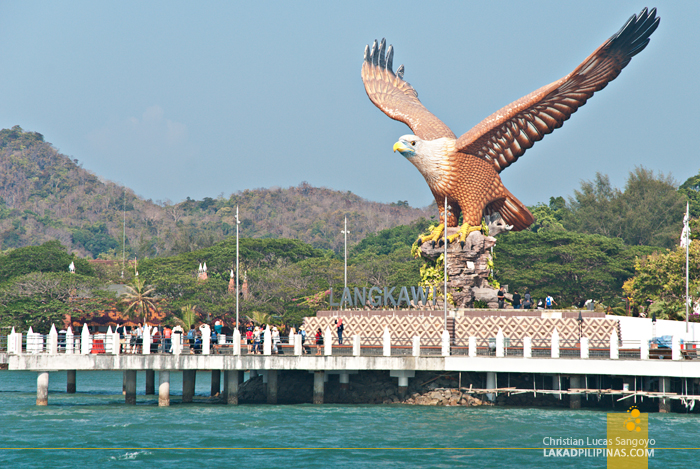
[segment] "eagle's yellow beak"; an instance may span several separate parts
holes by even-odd
[[[407,147],[400,141],[399,141],[395,143],[393,147],[393,151],[396,152],[396,151],[403,152],[411,151],[411,149]]]

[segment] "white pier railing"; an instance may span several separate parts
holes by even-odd
[[[77,355],[122,354],[155,354],[252,355],[256,354],[290,356],[312,355],[331,356],[454,356],[461,357],[524,358],[639,360],[658,359],[680,360],[697,358],[698,342],[683,342],[675,336],[668,347],[659,347],[654,340],[626,340],[623,349],[616,334],[612,334],[609,340],[595,340],[583,337],[577,340],[562,339],[556,331],[549,337],[538,336],[519,338],[504,337],[501,331],[493,337],[450,338],[446,331],[441,337],[392,337],[387,329],[380,337],[353,336],[345,337],[342,344],[327,329],[317,344],[315,337],[292,336],[273,339],[270,333],[261,334],[260,343],[249,343],[236,332],[234,336],[210,335],[209,328],[192,337],[176,333],[167,339],[145,328],[141,336],[127,334],[122,337],[110,328],[105,332],[91,334],[85,324],[79,332],[68,329],[59,333],[53,326],[49,334],[36,333],[31,328],[25,332],[12,331],[9,335],[0,336],[0,351],[13,355],[24,354],[73,354]]]

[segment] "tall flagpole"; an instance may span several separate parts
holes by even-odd
[[[239,209],[237,204],[235,219],[236,217],[236,329],[239,330],[239,226],[240,222],[239,217]]]
[[[349,232],[347,228],[347,217],[345,217],[345,221],[344,230],[340,232],[345,235],[344,236],[344,289],[348,288],[347,287],[347,235]]]
[[[689,243],[689,204],[687,201],[686,214],[684,220],[685,248],[686,246],[686,296],[686,334],[689,330],[688,320],[689,314]]]

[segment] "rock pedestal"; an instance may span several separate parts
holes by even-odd
[[[448,294],[452,294],[456,308],[473,307],[474,301],[478,300],[487,303],[489,308],[497,308],[497,289],[493,288],[488,282],[490,271],[488,264],[491,259],[491,249],[496,243],[496,238],[483,235],[479,230],[468,234],[463,247],[458,240],[448,244],[447,255]],[[440,255],[444,254],[444,244],[427,242],[420,247],[422,257],[435,261]],[[448,237],[456,233],[460,228],[447,228]]]

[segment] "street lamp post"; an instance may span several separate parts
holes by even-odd
[[[239,329],[239,227],[240,223],[239,216],[239,208],[237,204],[235,217],[236,221],[236,278],[235,283],[236,281],[236,329]]]
[[[579,341],[581,340],[582,336],[582,329],[583,319],[581,311],[579,311],[578,319],[579,327]]]
[[[447,203],[447,196],[445,196],[445,200],[443,216],[444,220],[444,329],[447,330],[447,256],[447,246],[448,242],[447,235],[447,219],[448,209],[452,208]]]
[[[347,217],[345,217],[344,228],[345,229],[340,232],[345,235],[344,236],[344,289],[348,288],[347,287],[347,236],[349,232],[347,228]]]

